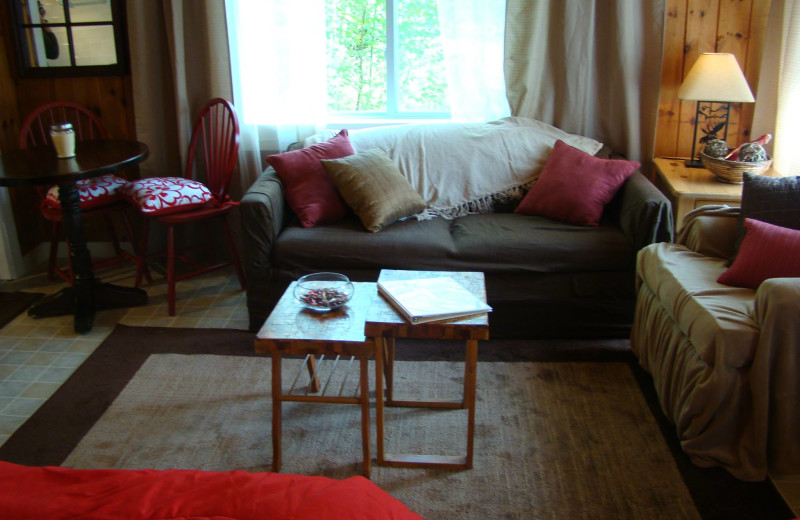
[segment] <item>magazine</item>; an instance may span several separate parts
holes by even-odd
[[[386,281],[378,281],[378,291],[409,321],[415,324],[471,316],[491,312],[492,308],[453,279],[449,277]]]

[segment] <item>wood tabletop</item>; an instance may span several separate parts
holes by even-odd
[[[95,140],[76,142],[76,157],[59,159],[54,148],[51,144],[20,150],[13,150],[0,154],[0,186],[14,187],[67,183],[94,177],[121,170],[143,161],[150,154],[146,144],[137,141],[121,140]]]
[[[308,352],[336,354],[346,350],[351,355],[359,354],[352,349],[364,344],[369,349],[364,331],[365,318],[370,304],[377,295],[376,284],[371,282],[354,282],[354,296],[346,305],[331,311],[321,312],[308,309],[295,300],[293,293],[296,282],[291,283],[256,336],[255,343],[256,352],[267,353],[277,349],[287,352],[299,353]]]

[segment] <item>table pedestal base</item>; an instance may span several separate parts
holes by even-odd
[[[75,332],[84,332],[90,330],[93,319],[94,311],[147,305],[148,295],[143,289],[120,286],[107,283],[96,283],[93,288],[93,308],[79,313],[76,304],[76,291],[75,287],[70,286],[44,298],[40,303],[30,308],[27,315],[38,318],[75,314]]]

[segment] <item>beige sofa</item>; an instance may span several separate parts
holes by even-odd
[[[800,473],[800,278],[769,278],[755,290],[717,284],[716,279],[727,267],[737,233],[739,209],[722,206],[707,206],[690,213],[674,244],[664,243],[653,244],[640,251],[637,258],[637,297],[631,343],[642,367],[651,374],[664,412],[675,425],[683,449],[698,466],[721,466],[741,480],[763,480],[769,471]]]

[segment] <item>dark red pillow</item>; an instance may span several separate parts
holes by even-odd
[[[546,161],[539,178],[517,207],[515,213],[540,216],[576,225],[591,226],[598,226],[605,206],[611,200],[625,180],[641,166],[639,162],[617,159],[604,159],[593,156],[558,140]]]
[[[753,219],[745,218],[744,223],[745,234],[737,255],[731,267],[721,274],[717,279],[718,283],[739,287],[745,287],[756,289],[765,280],[769,278],[788,277],[800,277],[800,231],[783,227]]]
[[[301,149],[268,156],[267,161],[276,171],[284,185],[286,201],[299,218],[302,226],[306,227],[335,222],[344,217],[347,212],[347,208],[333,183],[327,175],[320,161],[324,159],[336,159],[352,155],[354,151],[349,140],[346,128],[329,140]]]

